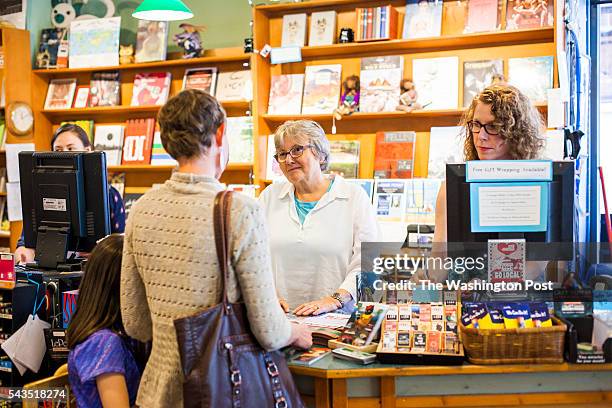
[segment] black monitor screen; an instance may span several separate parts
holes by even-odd
[[[527,245],[527,258],[531,260],[568,260],[573,258],[572,244],[574,240],[574,162],[553,162],[553,179],[550,184],[547,214],[547,230],[540,232],[509,233],[495,232],[472,232],[471,223],[470,198],[470,183],[466,182],[466,164],[446,164],[447,222],[447,242],[455,244],[465,244],[473,248],[479,247],[471,243],[485,243],[490,239],[525,238],[528,243],[541,243],[546,245]]]
[[[52,255],[53,259],[60,259],[65,256],[65,251],[74,251],[89,252],[95,245],[97,241],[110,233],[110,227],[106,162],[104,152],[20,152],[19,157],[24,233],[26,247],[37,248],[37,261],[41,262],[40,257]],[[57,236],[68,236],[65,244],[58,245]],[[49,255],[50,249],[58,253]],[[47,238],[41,240],[41,235]]]

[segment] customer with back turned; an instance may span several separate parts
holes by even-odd
[[[142,341],[152,340],[152,351],[141,381],[136,404],[147,408],[183,406],[183,398],[182,375],[174,320],[194,314],[220,302],[223,277],[217,260],[213,222],[213,202],[217,193],[224,189],[218,180],[227,165],[229,153],[225,113],[217,100],[206,92],[191,89],[183,91],[169,100],[161,109],[158,119],[164,148],[180,165],[164,185],[147,193],[133,205],[126,228],[121,287],[121,307],[126,333]],[[291,324],[278,303],[274,285],[264,216],[256,202],[243,195],[235,194],[231,204],[230,247],[232,253],[228,291],[229,301],[234,302],[241,297],[246,306],[250,328],[262,347],[270,351],[291,344],[304,348],[311,347],[312,338],[307,326]]]

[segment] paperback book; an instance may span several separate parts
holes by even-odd
[[[414,169],[414,157],[416,137],[416,133],[412,131],[400,131],[398,132],[378,132],[376,135],[376,145],[374,167],[374,177],[379,178],[412,178]]]
[[[218,74],[218,78],[215,97],[221,102],[240,101],[252,101],[252,87],[251,70],[240,70],[242,71],[223,72]]]
[[[159,130],[156,130],[154,133],[152,150],[151,157],[151,165],[156,166],[175,166],[178,164],[176,160],[171,157],[164,148],[161,139],[161,134]]]
[[[360,141],[339,140],[341,141],[330,141],[330,160],[328,172],[330,174],[336,174],[341,176],[344,178],[349,178],[351,179],[359,177],[360,147]]]
[[[553,0],[507,0],[506,19],[506,30],[524,29],[539,28],[552,26],[554,21],[553,4]]]
[[[150,106],[154,105],[161,106],[167,101],[170,90],[171,74],[170,72],[158,72],[154,73],[139,73],[135,75],[132,97],[131,106]]]
[[[466,27],[465,31],[469,33],[493,31],[499,29],[498,18],[498,14],[499,0],[468,0],[468,14]]]
[[[328,11],[313,12],[310,17],[310,28],[308,45],[311,46],[332,45],[336,36],[336,24],[337,12],[333,10]]]
[[[253,141],[253,119],[249,116],[244,117],[227,117],[226,134],[228,135],[230,146],[231,146],[229,158],[229,163],[252,163],[253,161],[254,150]]]
[[[304,81],[304,74],[285,74],[272,76],[269,99],[268,114],[288,115],[289,114],[300,114],[301,110]]]
[[[124,125],[97,125],[95,129],[94,146],[94,150],[105,152],[107,165],[110,166],[121,165],[123,140]]]
[[[441,33],[442,9],[442,0],[407,0],[406,7],[406,14],[404,19],[403,36],[404,39],[412,39],[428,37],[438,37]]]
[[[36,57],[36,68],[42,69],[61,68],[58,65],[58,52],[61,41],[67,41],[67,30],[64,28],[49,28],[47,29],[42,29],[40,39],[38,51]]]
[[[468,107],[476,96],[486,87],[492,84],[493,75],[503,75],[503,60],[499,59],[494,60],[470,61],[464,62],[464,70],[463,79],[464,83],[463,90],[463,106]]]
[[[118,191],[122,198],[124,195],[126,174],[123,172],[108,172],[107,177],[108,175],[109,184]]]
[[[45,102],[44,109],[67,109],[71,108],[76,88],[76,79],[72,78],[66,79],[53,79],[50,81]]]
[[[113,17],[109,18],[101,18],[81,20],[75,20],[70,23],[69,48],[69,68],[83,68],[107,66],[115,66],[119,65],[119,44],[121,17]]]
[[[153,139],[155,128],[155,118],[149,118],[147,119],[133,119],[127,121],[126,126],[124,140],[122,165],[132,164],[150,164]]]
[[[306,67],[304,93],[302,105],[302,114],[331,114],[338,105],[340,96],[341,74],[342,65],[338,64],[332,65],[318,65],[316,66],[310,65]]]
[[[374,201],[377,217],[380,221],[395,222],[402,222],[405,211],[405,180],[397,179],[376,179]]]
[[[332,351],[328,348],[324,347],[320,347],[313,346],[309,350],[303,351],[291,356],[289,361],[291,364],[309,366],[320,360],[330,353]]]
[[[542,56],[540,57],[509,58],[508,63],[508,67],[509,83],[517,87],[531,99],[535,103],[547,102],[547,90],[553,87],[553,56]]]
[[[442,36],[454,36],[463,34],[465,30],[468,10],[468,0],[443,0],[442,27],[441,32]]]
[[[449,127],[432,127],[430,131],[429,156],[428,169],[428,178],[441,179],[446,179],[446,164],[453,163],[463,163],[463,139],[463,127],[459,126],[453,126]]]
[[[361,66],[360,81],[361,85],[360,94],[360,111],[365,112],[388,112],[395,111],[399,103],[400,91],[400,85],[403,75],[403,56],[385,56],[383,57],[369,57],[361,59]]]
[[[443,109],[456,109],[458,104],[458,57],[443,57],[439,58],[413,59],[413,78],[415,85],[418,90],[418,101],[424,109],[430,110]]]
[[[138,26],[136,40],[135,62],[139,63],[143,62],[162,61],[166,59],[166,55],[168,34],[168,22],[164,21],[158,21],[138,20]]]
[[[409,225],[435,225],[435,218],[436,202],[438,194],[442,181],[441,179],[417,178],[406,181],[406,209],[404,222]]]
[[[293,46],[302,47],[305,45],[306,35],[306,27],[307,17],[305,13],[297,14],[283,15],[282,30],[281,47],[288,47]]]
[[[182,89],[199,89],[215,96],[217,73],[217,67],[206,67],[204,68],[194,68],[186,70],[183,79]]]
[[[94,72],[91,77],[90,84],[89,106],[93,107],[102,106],[117,106],[121,104],[120,91],[120,75],[119,71],[107,71],[103,72]]]

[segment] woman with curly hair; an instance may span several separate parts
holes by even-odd
[[[528,160],[538,158],[543,145],[543,140],[541,136],[544,126],[541,116],[528,97],[516,88],[509,85],[493,85],[486,88],[473,99],[470,106],[463,116],[461,124],[464,128],[464,155],[466,161],[477,160]],[[447,242],[446,197],[446,186],[443,182],[437,197],[436,209],[434,242]]]

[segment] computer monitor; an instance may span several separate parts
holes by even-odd
[[[489,239],[508,239],[523,238],[529,243],[541,243],[541,245],[527,245],[526,256],[528,260],[573,260],[574,223],[575,219],[574,206],[574,162],[553,162],[553,178],[550,182],[548,206],[545,212],[548,218],[546,231],[536,232],[472,232],[470,200],[470,183],[466,182],[466,164],[446,164],[447,225],[447,241],[450,247],[458,248],[464,245],[477,251],[486,250],[486,244]]]
[[[98,240],[110,233],[110,225],[106,160],[104,152],[20,152],[19,157],[24,236],[26,247],[36,248],[36,259],[38,267],[46,269],[69,269],[68,251],[81,252],[90,252]]]

